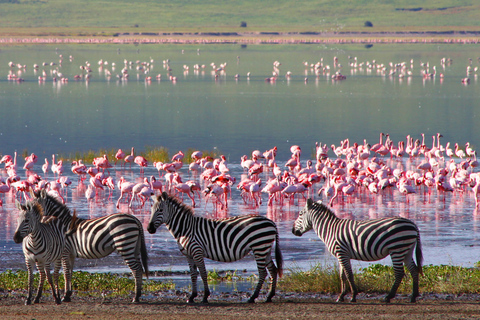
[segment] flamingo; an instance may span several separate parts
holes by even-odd
[[[139,183],[135,184],[132,189],[132,196],[131,200],[129,204],[129,207],[132,207],[134,199],[136,199],[136,197],[144,187],[150,187],[150,182],[149,184],[148,178],[144,178],[144,181]]]
[[[121,193],[121,194],[116,204],[117,209],[119,208],[119,204],[121,199],[123,198],[124,194],[127,194],[127,202],[128,200],[128,194],[132,193],[132,190],[135,185],[134,183],[126,181],[124,178],[125,177],[121,177],[117,184],[118,187]]]
[[[135,158],[134,155],[134,147],[131,148],[131,153],[130,155],[126,155],[124,158],[124,163],[129,163],[130,165],[130,169],[131,167],[132,161],[133,163]]]
[[[142,156],[137,156],[134,158],[134,162],[141,167],[140,172],[143,173],[144,168],[148,166],[148,161]]]
[[[156,179],[153,175],[150,178],[150,183],[151,187],[154,191],[156,190],[160,190],[158,191],[162,192],[162,188],[163,186],[161,181]]]
[[[49,163],[47,158],[45,158],[45,162],[42,166],[42,170],[44,173],[44,175],[46,175],[49,169]]]
[[[52,172],[54,175],[57,174],[59,176],[63,174],[63,160],[59,160],[57,163],[55,160],[55,154],[52,154],[52,163],[51,168]]]
[[[466,155],[465,151],[464,151],[461,149],[459,149],[459,146],[457,142],[455,145],[455,155],[460,158],[463,159]]]
[[[184,153],[181,151],[178,152],[178,153],[173,156],[171,160],[172,162],[177,161],[182,161],[184,157]]]
[[[118,150],[115,155],[115,166],[119,160],[124,160],[125,156],[125,153],[121,150],[123,149],[118,149]]]
[[[85,197],[90,204],[90,201],[94,199],[95,197],[94,187],[93,186],[89,184],[87,187],[87,190],[85,192]]]
[[[183,194],[187,194],[187,195],[192,201],[192,207],[195,207],[196,203],[193,195],[193,191],[190,185],[186,183],[178,183],[174,185],[174,189],[178,192],[182,193],[182,201],[183,199]]]

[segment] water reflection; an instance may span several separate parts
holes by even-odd
[[[371,194],[362,188],[353,196],[342,195],[332,206],[338,217],[352,219],[373,219],[399,216],[414,220],[420,227],[426,264],[446,264],[453,263],[457,265],[472,266],[478,259],[476,252],[476,241],[480,237],[479,222],[480,213],[474,205],[475,201],[474,196],[469,189],[441,195],[435,190],[429,190],[419,187],[417,193],[409,195],[409,201],[394,188],[389,188],[377,194]],[[312,231],[299,238],[291,234],[292,223],[296,218],[298,212],[305,204],[304,198],[298,195],[293,202],[286,201],[282,206],[277,201],[268,207],[265,194],[262,204],[257,207],[250,201],[245,202],[240,195],[240,191],[233,188],[227,209],[213,202],[206,203],[203,195],[195,210],[195,214],[211,218],[220,219],[241,214],[259,214],[264,215],[276,222],[280,232],[280,239],[286,263],[303,267],[329,259],[329,254],[324,252],[324,246]],[[93,201],[89,202],[85,199],[86,182],[73,175],[69,170],[64,171],[74,184],[64,190],[67,205],[84,218],[94,218],[118,212],[129,212],[138,217],[146,229],[149,219],[150,200],[143,208],[137,204],[131,209],[127,202],[121,202],[118,211],[115,206],[119,193],[118,189],[100,191]],[[177,247],[175,241],[165,228],[161,227],[155,235],[146,234],[146,240],[154,262],[151,269],[186,270],[187,266]],[[12,239],[18,216],[14,204],[15,198],[13,192],[2,195],[4,204],[0,209],[0,218],[3,223],[0,226],[0,253],[9,255],[13,258],[22,260],[21,246],[14,243]],[[158,170],[149,166],[142,175],[137,167],[126,167],[110,168],[111,174],[116,180],[123,176],[130,181],[142,182],[144,176],[158,175]],[[255,264],[247,260],[234,265],[212,262],[216,269],[242,269],[255,270]],[[229,163],[230,174],[240,180],[246,176],[239,164]],[[205,186],[204,182],[199,179],[198,173],[192,173],[185,167],[180,170],[180,174],[184,180],[196,179]],[[411,160],[388,160],[388,165],[395,167],[406,167]],[[317,191],[323,186],[323,181],[313,186],[312,195],[316,199],[329,200],[317,195]],[[274,177],[272,171],[264,171],[260,177],[264,182]],[[99,264],[94,264],[94,270],[103,270]],[[51,181],[54,177],[49,172],[45,178]],[[26,176],[26,171],[19,170],[19,176]],[[6,179],[6,172],[1,170],[2,179]],[[191,200],[185,197],[188,204]]]

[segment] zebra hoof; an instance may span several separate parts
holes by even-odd
[[[250,298],[247,302],[250,303],[255,303],[255,299]]]
[[[390,303],[390,299],[391,300],[388,296],[386,298],[385,296],[384,302],[386,303]]]
[[[416,297],[415,296],[411,296],[410,298],[410,302],[412,303],[416,303]]]
[[[62,302],[68,302],[66,303],[71,302],[71,298],[69,297],[64,297],[62,300]]]
[[[31,305],[31,303],[32,305],[31,300],[27,299],[26,301],[25,299],[25,305]]]
[[[268,297],[265,302],[266,303],[272,303],[272,298],[270,297]]]

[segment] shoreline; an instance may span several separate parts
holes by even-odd
[[[351,32],[336,32],[332,33],[312,32],[252,32],[248,33],[226,32],[206,32],[194,33],[172,32],[165,33],[133,32],[116,33],[111,35],[62,35],[46,36],[40,35],[4,36],[0,37],[0,44],[239,44],[243,45],[274,44],[394,44],[480,44],[480,31],[450,31],[388,32],[367,32],[353,31]]]

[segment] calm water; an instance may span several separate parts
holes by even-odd
[[[302,160],[314,159],[315,141],[337,145],[345,138],[361,143],[365,139],[372,144],[378,141],[379,132],[387,132],[395,142],[411,135],[416,139],[425,133],[427,146],[432,143],[432,136],[439,132],[443,135],[442,144],[458,142],[462,147],[468,140],[476,149],[479,145],[479,91],[476,73],[470,75],[471,83],[466,86],[461,84],[471,60],[472,69],[479,65],[480,50],[473,46],[403,45],[375,46],[369,49],[362,46],[249,46],[245,48],[236,45],[206,46],[79,46],[16,46],[0,48],[0,154],[34,152],[42,159],[56,153],[116,148],[143,150],[146,146],[164,146],[172,153],[186,149],[218,150],[227,156],[231,173],[240,181],[242,174],[239,157],[256,149],[263,151],[278,146],[278,162],[283,165],[290,156],[290,145],[297,144],[303,149]],[[477,245],[480,219],[469,187],[466,192],[438,196],[434,190],[430,197],[419,192],[407,203],[397,190],[375,196],[357,196],[333,207],[338,216],[360,219],[401,216],[414,220],[420,226],[426,264],[449,264],[472,266],[480,257]],[[301,199],[290,205],[267,207],[265,194],[263,204],[258,208],[242,202],[239,191],[234,189],[228,211],[214,210],[213,206],[202,201],[196,209],[196,214],[212,217],[221,217],[249,213],[264,214],[278,223],[287,267],[307,268],[316,263],[333,263],[313,231],[298,239],[291,234],[292,223],[305,200]],[[186,260],[179,254],[176,243],[164,226],[154,235],[147,234],[153,270],[187,270]],[[84,217],[94,217],[117,212],[114,205],[119,195],[118,189],[108,201],[108,192],[101,193],[90,206],[84,196],[85,185],[79,184],[67,164],[65,172],[74,182],[68,191],[67,204]],[[12,241],[17,216],[11,195],[7,193],[0,211],[0,253],[7,253],[13,268],[22,264],[21,246]],[[255,263],[249,258],[234,264],[208,263],[207,268],[256,270]],[[118,258],[107,266],[99,262],[84,263],[82,269],[127,271]],[[117,181],[122,175],[130,181],[142,181],[139,168],[119,169],[111,171]],[[388,76],[390,65],[404,62],[412,72],[412,77]],[[358,63],[374,62],[386,65],[387,75],[366,67],[349,67],[355,56]],[[321,60],[330,67],[330,73],[317,76],[304,63],[315,63]],[[92,65],[91,79],[75,81],[74,76],[87,61]],[[9,61],[26,65],[26,69],[13,68],[12,73],[26,80],[20,83],[7,79]],[[264,78],[272,76],[274,60],[281,62],[276,83],[265,83]],[[132,212],[146,224],[149,218],[148,203],[146,209],[135,208]],[[133,61],[128,67],[129,81],[116,79],[124,66],[124,60]],[[210,64],[219,65],[226,62],[225,72],[215,79]],[[421,63],[428,64],[430,73],[436,67],[436,77],[423,79]],[[332,82],[330,77],[336,70],[347,76],[346,81]],[[53,82],[54,70],[69,78],[67,83]],[[178,77],[175,83],[169,81],[166,66],[161,62],[170,59],[171,75]],[[185,166],[181,170],[182,180],[197,179]],[[389,165],[409,168],[419,163],[404,160]],[[137,61],[150,63],[148,74],[137,68]],[[157,170],[149,166],[144,176],[158,175]],[[452,58],[453,62],[442,67],[440,59]],[[48,74],[45,82],[38,82],[43,70]],[[33,169],[41,175],[41,159]],[[206,65],[205,69],[194,70],[194,64]],[[342,68],[334,66],[333,57],[337,57]],[[109,62],[99,69],[99,59]],[[293,72],[289,81],[285,76],[287,71]],[[119,211],[128,211],[127,205],[123,204]],[[147,76],[152,76],[152,82],[144,82]],[[35,73],[33,63],[41,65]],[[25,178],[25,171],[19,170],[19,175]],[[263,179],[267,180],[270,173],[264,173]],[[24,164],[20,156],[19,168]],[[53,179],[51,172],[45,179]],[[64,58],[60,67],[60,54]]]

